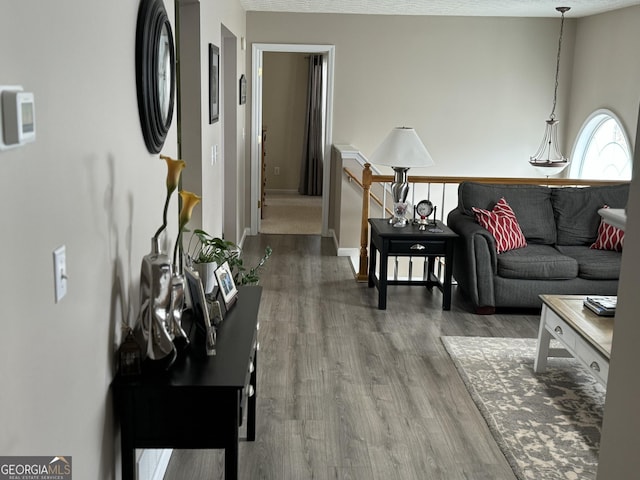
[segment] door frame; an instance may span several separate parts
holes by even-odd
[[[330,236],[328,223],[331,180],[331,159],[334,79],[335,63],[335,46],[331,45],[254,43],[252,47],[252,91],[251,136],[251,235],[258,235],[260,215],[259,209],[261,177],[260,158],[262,123],[262,78],[263,52],[277,52],[322,54],[326,58],[327,70],[327,80],[325,104],[326,108],[323,166],[322,221],[322,236]]]
[[[238,108],[237,100],[238,96],[237,69],[237,37],[225,25],[221,23],[221,60],[220,97],[222,116],[221,122],[222,166],[223,179],[222,186],[222,201],[223,205],[222,218],[222,233],[224,238],[235,243],[239,242],[238,213],[238,161],[237,128]],[[211,155],[215,157],[215,152]]]

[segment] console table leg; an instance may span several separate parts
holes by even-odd
[[[134,401],[131,394],[116,394],[115,399],[116,403],[127,407],[122,409],[120,421],[121,431],[120,430],[121,440],[121,468],[123,480],[135,480],[136,475],[135,454],[134,435],[132,426],[134,417],[131,413],[134,409]]]
[[[239,442],[240,399],[241,392],[238,392],[238,396],[236,399],[236,404],[231,416],[228,420],[230,424],[226,427],[230,429],[225,449],[225,480],[237,480],[238,476],[238,464]]]
[[[225,450],[225,480],[237,480],[238,476],[238,448],[237,443],[235,447],[227,447]]]

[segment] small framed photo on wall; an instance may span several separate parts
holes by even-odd
[[[209,123],[212,124],[218,121],[220,104],[219,99],[219,89],[220,65],[219,48],[210,43],[209,46]]]
[[[228,262],[224,262],[215,272],[216,279],[227,311],[234,304],[237,298],[238,291],[229,267]]]

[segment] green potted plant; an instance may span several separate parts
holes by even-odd
[[[263,256],[255,266],[247,268],[241,256],[241,248],[233,242],[215,237],[200,229],[196,229],[192,233],[186,252],[189,261],[200,276],[206,294],[211,293],[216,283],[214,273],[217,268],[226,261],[229,265],[236,285],[258,284],[259,279],[259,271],[265,264],[272,253],[271,247],[266,247]]]

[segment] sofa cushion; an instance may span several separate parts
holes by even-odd
[[[614,226],[607,223],[602,219],[601,220],[598,229],[596,241],[590,245],[590,249],[609,250],[620,252],[622,251],[624,240],[624,231]]]
[[[479,224],[491,233],[495,240],[497,254],[511,250],[524,247],[527,245],[525,238],[518,224],[517,218],[503,196],[491,211],[474,207],[472,209]]]
[[[622,208],[626,207],[629,188],[629,184],[620,184],[622,185],[586,187],[573,187],[551,188],[551,196],[557,231],[557,245],[579,245],[588,246],[593,243],[596,239],[600,218],[597,211],[605,205],[615,208]]]
[[[468,215],[474,216],[471,208],[475,207],[487,210],[491,210],[502,197],[506,199],[518,219],[518,223],[528,243],[549,244],[554,244],[556,240],[556,230],[551,201],[551,189],[543,186],[531,185],[484,184],[475,182],[464,182],[459,185],[458,192],[458,207]]]
[[[579,269],[577,259],[564,255],[551,245],[530,244],[524,248],[510,251],[498,256],[497,272],[499,276],[506,278],[540,280],[562,280],[575,278],[578,274]]]
[[[619,278],[622,254],[619,252],[604,250],[597,250],[591,249],[587,246],[557,246],[558,250],[565,255],[574,258],[578,264],[578,276],[585,279],[592,280],[616,280]]]

